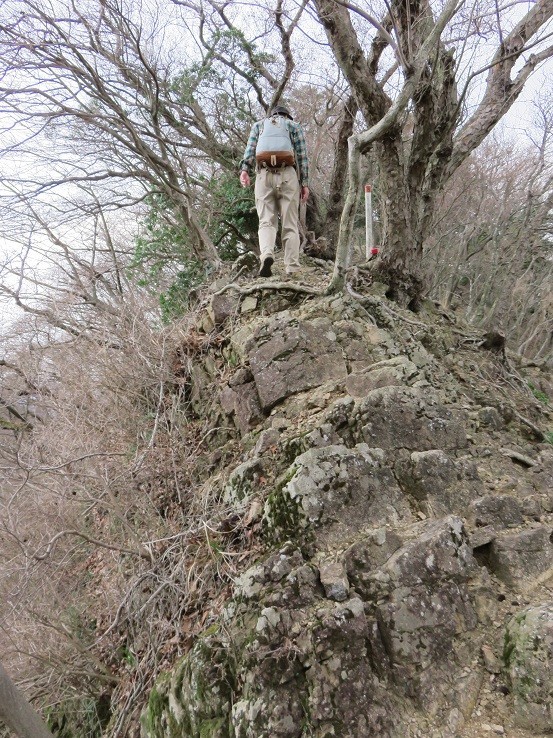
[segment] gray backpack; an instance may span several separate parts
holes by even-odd
[[[272,117],[265,119],[256,147],[256,158],[258,165],[266,167],[294,166],[295,162],[293,147],[287,127],[285,118],[279,115],[273,115]]]

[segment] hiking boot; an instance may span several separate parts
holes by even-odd
[[[259,273],[259,276],[264,277],[272,277],[272,272],[271,268],[274,262],[273,256],[268,256],[263,259]]]

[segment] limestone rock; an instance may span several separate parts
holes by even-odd
[[[543,449],[540,453],[538,459],[540,464],[533,468],[534,476],[534,483],[537,489],[549,495],[553,496],[553,450]]]
[[[365,597],[369,597],[373,587],[376,573],[403,544],[403,540],[398,533],[386,527],[381,527],[366,532],[360,540],[350,546],[345,554],[346,570],[353,587]]]
[[[255,456],[261,456],[267,452],[272,447],[276,446],[279,440],[280,436],[279,432],[276,429],[272,428],[261,433],[255,447],[254,452]]]
[[[424,312],[403,322],[401,307],[388,308],[379,296],[359,302],[344,294],[310,298],[259,291],[254,299],[233,307],[236,325],[216,348],[217,360],[203,352],[190,368],[192,409],[198,412],[226,376],[215,411],[224,410],[236,457],[221,495],[216,477],[213,496],[237,521],[235,541],[227,537],[210,610],[213,626],[197,638],[190,652],[156,683],[143,719],[143,738],[365,738],[453,738],[513,724],[510,694],[497,715],[488,713],[472,726],[473,712],[493,703],[492,685],[509,678],[519,727],[551,732],[551,602],[540,606],[552,565],[553,453],[516,420],[515,409],[541,428],[537,408],[523,409],[524,395],[495,397],[491,385],[482,386],[481,378],[495,376],[497,357],[467,345],[436,310],[426,327]],[[499,658],[504,625],[520,598],[507,589],[524,590],[526,608],[508,624],[504,664]],[[212,300],[212,325],[232,309],[220,302],[216,316]]]
[[[407,530],[409,538],[403,546],[391,556],[382,569],[389,574],[392,581],[399,583],[403,586],[434,582],[449,579],[458,583],[466,580],[476,572],[477,565],[472,555],[462,520],[454,515],[441,520],[416,524]]]
[[[436,449],[464,448],[467,444],[465,425],[465,416],[462,411],[444,406],[433,392],[415,388],[391,386],[375,390],[369,393],[356,410],[352,420],[362,439],[371,447],[390,449],[408,448],[413,451],[420,451]]]
[[[454,655],[454,643],[465,638],[471,654],[477,648],[472,635],[478,621],[467,585],[468,580],[474,576],[477,566],[474,560],[460,519],[452,516],[441,521],[415,526],[410,532],[414,537],[397,550],[382,568],[380,600],[376,612],[380,633],[390,660],[390,668],[396,682],[409,695],[415,698],[423,709],[432,714],[445,702],[466,662],[462,657]]]
[[[541,496],[537,495],[528,495],[522,499],[520,507],[522,515],[539,522],[542,511],[543,503]]]
[[[337,341],[342,349],[343,355],[351,372],[361,371],[375,362],[375,355],[380,358],[382,348],[378,348],[374,341],[375,336],[371,335],[367,330],[366,323],[353,320],[341,321],[333,322],[333,328],[337,337]]]
[[[209,374],[206,367],[203,364],[197,363],[191,367],[190,373],[192,389],[191,396],[192,407],[197,414],[201,415],[205,412],[206,406],[205,397],[213,383],[212,377]]]
[[[513,588],[521,590],[531,589],[536,584],[538,580],[547,578],[553,570],[553,544],[551,540],[552,530],[544,525],[535,528],[514,533],[505,533],[495,538],[491,545],[489,560],[490,567],[495,574],[507,584]]]
[[[362,372],[357,371],[349,375],[346,381],[346,388],[351,397],[364,398],[370,391],[387,386],[399,386],[410,384],[418,375],[418,367],[403,355],[390,360],[379,362]]]
[[[524,521],[518,501],[513,497],[505,495],[488,495],[474,501],[471,506],[471,510],[474,516],[475,524],[480,527],[491,526],[502,528],[516,527],[522,524]]]
[[[477,549],[481,549],[491,543],[497,536],[497,531],[493,526],[489,525],[476,529],[470,536],[470,542],[472,550],[476,553]]]
[[[235,387],[241,385],[246,384],[253,381],[253,376],[250,371],[249,367],[240,367],[232,376],[227,383],[231,387]]]
[[[240,307],[240,311],[242,314],[251,312],[255,310],[258,304],[258,298],[251,296],[246,296],[243,300]]]
[[[236,313],[238,309],[238,304],[239,300],[237,295],[229,291],[219,295],[213,295],[208,306],[207,311],[213,325],[217,327],[224,323],[227,319]]]
[[[478,418],[479,422],[482,426],[497,430],[504,426],[505,422],[498,410],[493,407],[483,407],[478,412]]]
[[[320,576],[321,582],[325,590],[326,596],[330,599],[338,601],[343,601],[347,599],[349,592],[349,584],[343,564],[337,562],[323,563],[319,567]]]
[[[421,508],[426,515],[433,515],[438,517],[452,513],[464,513],[470,501],[482,493],[484,488],[478,474],[475,464],[465,461],[456,461],[443,451],[438,449],[411,453],[409,460],[397,462],[396,472],[403,487],[420,502]]]
[[[205,634],[196,643],[191,652],[177,663],[171,672],[163,675],[156,681],[141,720],[141,735],[145,738],[160,736],[167,738],[178,738],[184,735],[211,738],[227,738],[228,732],[226,728],[227,718],[230,708],[233,681],[230,666],[224,646],[216,635]]]
[[[297,458],[290,470],[290,478],[269,498],[265,510],[265,518],[273,534],[285,537],[301,535],[300,531],[310,528],[325,528],[317,536],[319,545],[330,539],[336,539],[347,530],[350,535],[353,530],[412,519],[409,507],[390,470],[386,466],[383,452],[378,449],[370,449],[363,443],[351,449],[341,445],[311,449]]]
[[[260,406],[259,399],[254,382],[250,382],[232,387],[228,386],[221,392],[220,399],[220,403],[223,410],[226,414],[232,416],[237,427],[242,435],[244,435],[254,428],[264,417]]]
[[[345,361],[329,320],[321,320],[318,324],[280,319],[262,326],[253,336],[253,345],[248,354],[249,361],[263,410],[268,411],[278,402],[294,394],[320,385],[327,381],[345,378],[347,371]]]
[[[262,464],[261,460],[256,458],[240,465],[232,472],[224,489],[223,496],[224,501],[232,506],[233,510],[238,512],[243,511],[247,508],[251,497],[257,490],[259,476],[262,470]]]

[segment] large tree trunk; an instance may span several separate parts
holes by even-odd
[[[379,201],[381,205],[382,240],[380,247],[380,256],[375,265],[375,277],[389,285],[388,295],[401,302],[405,301],[402,295],[407,295],[408,302],[417,295],[421,288],[421,280],[422,242],[414,226],[413,213],[419,206],[419,192],[411,192],[405,175],[404,158],[401,130],[396,127],[373,147],[379,171]]]
[[[351,167],[359,168],[358,153],[372,151],[379,169],[379,197],[382,232],[381,254],[375,266],[377,277],[389,284],[389,295],[402,302],[416,302],[423,289],[422,262],[423,225],[427,219],[429,200],[437,195],[441,178],[435,175],[427,184],[430,157],[439,162],[435,152],[437,140],[443,135],[443,126],[438,126],[430,111],[443,110],[444,96],[441,89],[449,78],[441,69],[444,56],[435,53],[430,63],[414,65],[408,73],[399,105],[391,101],[375,78],[378,60],[386,44],[382,33],[376,36],[369,58],[365,57],[346,9],[328,0],[317,0],[319,15],[335,54],[349,82],[369,128],[370,137],[350,146],[350,187],[359,187],[358,172],[351,173]],[[419,22],[417,34],[410,28],[404,52],[415,59],[435,28],[428,4],[421,0],[411,10],[417,9]],[[345,222],[354,216],[356,198],[348,196],[344,209],[338,251],[350,245],[352,223]],[[410,146],[406,146],[403,137],[405,105],[415,99],[414,124],[419,123]],[[339,289],[347,263],[347,256],[333,278],[332,289]],[[446,120],[452,109],[440,113]],[[399,3],[399,18],[406,13]]]
[[[463,128],[454,136],[462,106],[458,99],[453,52],[447,50],[441,40],[442,31],[458,9],[454,2],[446,2],[436,19],[427,0],[391,0],[386,17],[380,21],[346,0],[338,4],[330,0],[315,0],[317,11],[336,58],[347,79],[368,127],[366,131],[350,138],[349,155],[349,190],[342,215],[335,270],[330,290],[342,289],[347,267],[357,198],[352,188],[359,187],[359,155],[371,150],[379,168],[379,202],[383,231],[380,255],[374,265],[375,276],[389,284],[389,294],[402,303],[415,306],[425,292],[425,276],[421,269],[423,245],[432,223],[436,200],[448,178],[513,104],[529,75],[539,62],[553,55],[552,45],[529,57],[513,80],[510,73],[527,45],[553,14],[553,0],[539,0],[507,36],[503,37],[492,61],[482,102]],[[394,101],[389,98],[377,74],[382,52],[387,46],[393,49],[404,82]],[[370,52],[366,55],[349,16],[348,6],[377,29]]]
[[[375,275],[390,286],[389,295],[394,299],[415,308],[427,286],[427,280],[422,268],[423,246],[431,226],[436,202],[445,181],[445,171],[453,149],[453,133],[457,118],[458,104],[455,83],[453,56],[441,48],[424,71],[413,95],[414,101],[411,117],[412,135],[405,137],[407,127],[398,127],[374,146],[380,170],[381,199],[385,201],[382,216],[384,226],[381,256],[375,265]]]
[[[0,662],[0,720],[20,738],[52,738],[52,734],[44,723],[14,684]]]

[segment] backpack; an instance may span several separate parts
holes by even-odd
[[[293,147],[285,119],[279,115],[275,115],[263,121],[263,126],[259,136],[256,148],[256,160],[259,165],[267,167],[294,166],[295,162]]]

